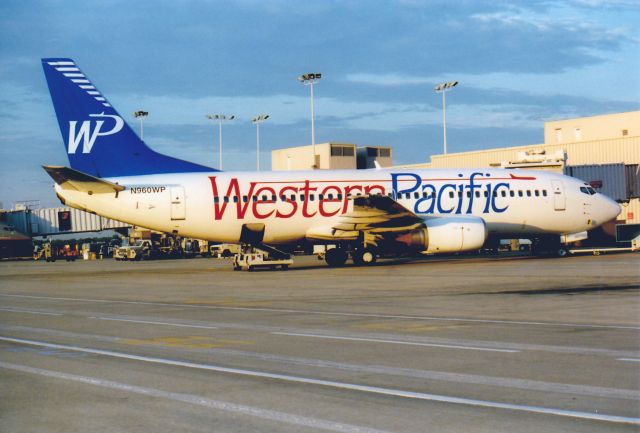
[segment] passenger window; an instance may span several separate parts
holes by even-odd
[[[227,203],[229,203],[229,197],[227,196],[224,197],[224,202]]]
[[[436,193],[434,190],[431,195],[431,196],[434,200],[436,197]]]
[[[480,198],[480,191],[475,191],[475,196],[476,198]]]
[[[536,197],[539,197],[539,190],[535,190],[534,192]]]
[[[483,195],[486,199],[488,196],[488,191],[484,190],[486,191],[483,191]]]
[[[512,190],[509,191],[510,197],[514,197],[515,196],[515,192]]]
[[[290,201],[295,202],[296,200],[296,196],[293,194],[291,194],[290,199]]]
[[[342,194],[338,194],[337,198],[338,200],[342,200],[343,197]]]
[[[466,197],[469,198],[471,197],[471,192],[469,191],[466,192]]]
[[[542,190],[542,194],[545,198],[547,195],[547,190]]]
[[[333,200],[333,194],[328,194],[327,196],[328,200]]]
[[[219,201],[219,197],[214,197],[214,203],[217,203],[215,204],[219,203],[220,199]]]
[[[459,190],[457,194],[459,198],[462,197],[462,192],[460,191]]]
[[[280,198],[282,201],[286,201],[287,199],[286,200],[286,195],[281,195]]]
[[[454,192],[452,191],[449,192],[449,197],[452,198],[454,198]]]
[[[272,195],[271,200],[272,202],[276,202],[277,201],[277,197],[276,195]]]
[[[492,194],[493,197],[497,197],[498,195],[498,193],[495,189]]]
[[[246,195],[242,197],[243,202],[246,202],[244,203],[248,202],[248,195],[247,197]]]
[[[255,203],[257,201],[259,200],[258,196],[253,196],[252,199]]]
[[[419,198],[419,192],[414,192],[414,198],[417,199]]]
[[[239,199],[238,196],[234,196],[233,198],[233,202],[236,203],[238,203]]]
[[[411,194],[410,193],[406,193],[405,199],[406,197],[406,199],[410,199],[411,198]]]
[[[501,191],[501,195],[502,197],[506,197],[506,191],[502,190],[504,191]]]
[[[306,195],[302,194],[300,196],[300,201],[305,201],[305,196]]]
[[[523,192],[522,190],[518,190],[518,195],[519,197],[523,197]]]
[[[324,199],[324,198],[323,194],[319,194],[318,197],[319,201],[325,200]]]
[[[266,201],[264,202],[268,201],[268,197],[267,195],[263,195],[262,197],[262,201]]]
[[[527,190],[526,193],[527,197],[531,197],[531,190]]]
[[[315,196],[314,194],[310,194],[309,197],[309,201],[313,201],[315,200]]]
[[[423,195],[422,193],[423,198],[427,198],[428,194],[426,191],[423,191]]]

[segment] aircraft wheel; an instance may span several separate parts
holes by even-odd
[[[325,255],[325,260],[329,267],[339,267],[344,266],[348,257],[345,251],[341,249],[337,248],[332,248],[327,251]]]
[[[352,259],[355,265],[360,266],[365,265],[369,265],[375,263],[377,259],[377,255],[374,249],[369,247],[365,247],[367,248],[357,249],[352,252]]]
[[[557,257],[566,257],[568,254],[568,250],[564,248],[559,248],[556,252]]]

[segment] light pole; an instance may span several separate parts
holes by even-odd
[[[235,115],[228,115],[230,116],[225,115],[215,114],[209,114],[205,116],[212,121],[218,121],[219,129],[219,169],[222,170],[223,168],[223,158],[222,156],[223,152],[222,129],[222,123],[225,121],[230,121],[235,119]]]
[[[434,89],[435,93],[442,93],[443,109],[443,136],[444,150],[444,154],[447,154],[447,147],[446,124],[446,98],[445,96],[446,92],[450,90],[458,84],[458,81],[449,81],[451,82],[442,83],[438,84]]]
[[[314,104],[314,84],[318,83],[322,76],[322,73],[309,73],[298,76],[298,80],[304,85],[310,85],[311,115],[311,135],[312,147],[313,161],[312,168],[316,168],[315,136]]]
[[[135,111],[133,114],[134,118],[139,119],[140,123],[140,136],[141,140],[144,140],[143,133],[143,120],[147,117],[149,113],[145,111],[139,110],[140,111]]]
[[[257,163],[256,168],[257,166],[257,171],[260,171],[260,123],[261,123],[269,118],[269,115],[265,114],[261,114],[253,118],[252,121],[256,126],[256,131],[257,155],[257,159],[256,161]]]

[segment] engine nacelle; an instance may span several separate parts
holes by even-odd
[[[488,234],[485,222],[482,218],[469,216],[450,216],[446,217],[437,217],[426,219],[425,222],[426,228],[415,230],[398,236],[395,241],[403,244],[411,249],[418,250],[428,253],[447,253],[476,250],[481,248],[485,242]]]

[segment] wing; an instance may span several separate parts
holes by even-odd
[[[307,233],[307,238],[313,240],[357,240],[362,232],[372,237],[388,233],[399,233],[413,230],[424,225],[424,219],[420,217],[389,197],[384,195],[355,196],[352,211],[341,216],[338,221],[330,226],[311,228]]]

